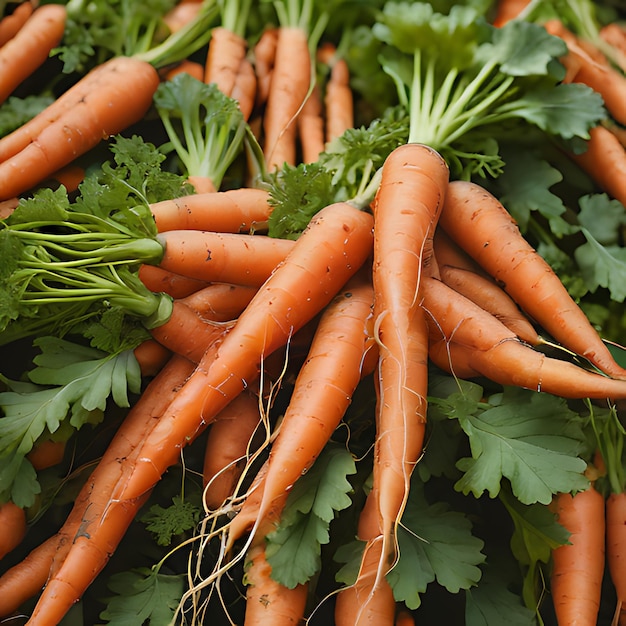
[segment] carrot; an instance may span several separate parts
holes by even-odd
[[[544,342],[530,322],[519,309],[515,303],[504,290],[499,287],[495,282],[468,270],[445,265],[439,267],[440,278],[445,284],[475,303],[493,315],[505,325],[512,330],[519,339],[531,345],[536,346]]]
[[[0,140],[0,187],[3,199],[15,196],[29,189],[99,143],[103,138],[116,134],[141,119],[152,103],[152,97],[159,83],[158,73],[150,63],[131,57],[116,57],[93,70],[56,100],[52,105],[15,131]],[[133,98],[127,96],[132,92]]]
[[[82,488],[64,525],[54,537],[57,548],[51,559],[44,558],[45,554],[40,554],[42,562],[38,567],[45,568],[47,584],[36,606],[29,623],[55,625],[78,599],[107,562],[136,512],[148,496],[149,492],[134,501],[120,504],[111,501],[111,491],[117,480],[126,473],[133,462],[133,450],[139,445],[156,422],[155,416],[161,413],[173,396],[180,392],[183,384],[193,370],[193,364],[184,358],[174,356],[149,384],[125,418],[99,463]],[[4,588],[4,577],[0,577],[0,593]]]
[[[257,91],[256,106],[261,106],[265,104],[268,96],[275,59],[278,36],[278,28],[266,28],[261,34],[257,42],[253,48],[253,62],[255,71],[257,78]]]
[[[85,169],[78,165],[72,163],[61,168],[52,174],[51,181],[56,185],[54,186],[63,185],[68,192],[76,191],[81,182],[84,180],[85,174]]]
[[[333,62],[329,79],[327,83],[324,100],[326,124],[326,143],[340,136],[347,130],[354,127],[354,109],[353,94],[350,84],[350,74],[346,59],[339,58]]]
[[[249,120],[254,110],[257,92],[257,78],[252,63],[248,58],[244,58],[241,62],[235,81],[231,95],[231,97],[237,101],[240,109],[245,120]]]
[[[147,339],[134,349],[134,354],[139,364],[142,376],[153,376],[158,373],[168,360],[171,355],[171,351],[159,342],[153,339]]]
[[[291,590],[271,578],[271,567],[266,559],[264,541],[260,541],[249,549],[246,557],[245,570],[245,581],[247,585],[246,596],[246,608],[244,626],[294,626],[304,623],[303,618],[306,605],[308,584],[299,584]]]
[[[613,51],[615,61],[622,71],[626,73],[626,29],[623,25],[615,22],[604,25],[600,30],[599,35],[601,39],[611,46]]]
[[[577,493],[573,496],[568,493],[555,495],[551,508],[557,517],[557,521],[570,532],[569,543],[553,550],[552,555],[551,594],[559,626],[577,625],[584,626],[596,626],[600,602],[602,581],[605,562],[605,505],[604,498],[592,485],[588,490]]]
[[[0,506],[0,527],[3,531],[0,535],[0,559],[3,558],[20,544],[26,534],[26,517],[24,509],[18,506],[12,502],[8,501]]]
[[[626,492],[610,493],[606,501],[606,553],[608,566],[611,578],[617,594],[617,607],[616,616],[623,621],[626,617]]]
[[[369,624],[375,624],[379,626],[390,626],[394,625],[395,603],[392,590],[385,577],[379,578],[380,561],[384,558],[383,551],[383,544],[380,538],[381,531],[377,509],[377,502],[380,498],[375,492],[376,486],[368,495],[364,506],[359,516],[357,534],[358,538],[368,542],[362,559],[360,572],[354,585],[341,589],[337,596],[334,616],[336,626],[365,626]]]
[[[486,270],[527,314],[568,349],[584,357],[606,374],[617,378],[626,379],[626,371],[615,362],[611,354],[583,312],[572,299],[558,277],[545,261],[522,236],[514,220],[498,200],[479,185],[464,181],[450,182],[440,220],[440,224],[451,238]]]
[[[165,246],[165,253],[159,264],[162,269],[200,280],[256,286],[260,286],[294,247],[294,242],[290,240],[271,238],[267,236],[224,233],[216,233],[205,231],[174,230],[161,233],[158,238]]]
[[[181,298],[189,295],[210,284],[208,281],[199,280],[180,275],[166,270],[157,266],[144,264],[139,267],[139,277],[145,286],[152,291],[158,293],[162,292],[167,294],[174,298]]]
[[[580,154],[568,153],[571,159],[583,169],[602,190],[626,206],[626,149],[621,143],[619,137],[603,126],[597,126],[591,129],[586,151]]]
[[[408,610],[404,609],[399,609],[396,615],[395,622],[394,626],[415,626],[415,621],[413,615]]]
[[[297,119],[297,127],[302,155],[302,161],[305,163],[311,163],[317,161],[321,152],[323,152],[325,146],[324,125],[324,121],[322,113],[322,104],[319,86],[315,85],[312,91],[307,98]]]
[[[356,387],[363,375],[362,367],[368,352],[373,349],[373,340],[367,329],[368,320],[372,315],[373,289],[369,275],[358,273],[342,290],[326,308],[320,319],[305,361],[298,373],[290,400],[282,420],[279,433],[273,442],[264,479],[257,488],[261,498],[260,503],[245,504],[229,525],[227,549],[251,526],[276,513],[274,504],[314,462],[336,429],[348,406]]]
[[[280,26],[276,46],[275,59],[263,122],[264,140],[264,153],[268,170],[273,170],[286,164],[296,165],[296,120],[306,99],[311,81],[311,58],[306,31],[298,26]]]
[[[35,443],[32,450],[28,453],[27,458],[36,470],[42,470],[59,464],[63,460],[66,446],[66,441],[57,441],[50,439],[44,439]]]
[[[206,507],[215,510],[222,506],[228,498],[232,496],[243,469],[243,463],[252,448],[254,435],[260,424],[261,418],[258,395],[252,390],[246,389],[230,403],[216,416],[215,421],[210,427],[204,451],[203,476],[204,487],[203,498]]]
[[[564,82],[569,82],[569,75],[573,82],[583,83],[590,87],[600,94],[608,111],[615,120],[621,124],[626,124],[626,77],[611,66],[605,58],[600,63],[597,56],[593,59],[583,46],[581,41],[575,34],[568,30],[559,19],[545,21],[544,26],[549,33],[559,37],[565,41],[568,47],[567,56],[561,60],[570,71]]]
[[[380,355],[378,371],[379,398],[376,420],[375,462],[373,476],[382,536],[374,538],[370,543],[382,540],[382,545],[375,548],[381,556],[378,583],[382,583],[395,549],[395,531],[407,498],[411,473],[422,451],[426,417],[428,334],[424,312],[419,305],[423,274],[427,273],[432,254],[432,238],[445,197],[449,173],[447,165],[436,151],[424,145],[411,143],[396,148],[388,157],[383,166],[381,183],[373,204],[374,222],[373,283],[375,294],[374,320]],[[365,552],[369,556],[373,547],[368,545]]]
[[[27,0],[22,2],[9,14],[0,19],[0,47],[5,45],[11,39],[16,35],[33,13],[36,5],[31,1]]]
[[[166,70],[164,76],[165,80],[172,80],[178,73],[187,73],[198,80],[202,80],[204,75],[204,67],[201,63],[188,59],[186,59]],[[192,3],[184,3],[188,5]]]
[[[264,228],[271,212],[271,207],[268,201],[269,195],[267,191],[253,188],[238,188],[230,190],[189,195],[159,202],[150,205],[159,233],[171,230],[209,230],[214,232],[249,233]]]
[[[171,33],[175,33],[195,19],[198,15],[202,4],[202,0],[192,0],[179,2],[163,16],[163,21]]]
[[[231,97],[241,63],[247,53],[247,42],[245,38],[229,28],[218,26],[212,29],[205,66],[204,83],[215,83],[224,94]]]
[[[0,103],[4,102],[15,89],[38,68],[44,63],[53,48],[60,42],[64,32],[66,17],[66,10],[64,5],[56,4],[50,4],[37,7],[16,34],[0,48]]]
[[[257,290],[257,288],[223,283],[214,283],[180,300],[202,318],[217,322],[224,322],[234,320],[242,312],[252,299]]]
[[[568,362],[550,358],[521,342],[514,333],[492,315],[440,281],[426,276],[423,281],[423,295],[422,306],[428,314],[430,341],[445,340],[451,367],[448,371],[464,372],[462,377],[472,377],[469,372],[474,371],[474,376],[485,376],[502,385],[513,385],[553,394],[566,398],[622,399],[626,393],[626,382],[590,372]],[[439,368],[446,364],[437,362]]]
[[[448,266],[466,270],[487,278],[488,275],[476,262],[449,237],[443,228],[437,228],[433,238],[433,248],[437,266]]]
[[[527,6],[531,0],[498,0],[495,7],[496,11],[492,21],[493,25],[500,28],[509,21],[510,21],[518,17]]]
[[[181,392],[169,406],[140,450],[133,473],[117,490],[116,497],[121,500],[132,499],[149,490],[159,479],[162,473],[178,459],[181,447],[194,440],[225,406],[244,389],[246,385],[257,377],[261,360],[286,343],[290,337],[328,304],[338,290],[361,266],[372,249],[372,217],[344,203],[329,205],[316,214],[289,254],[257,293],[217,349],[216,354],[210,353],[201,361]]]

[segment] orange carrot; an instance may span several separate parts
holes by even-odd
[[[191,309],[202,318],[217,322],[224,322],[233,320],[239,316],[252,299],[257,290],[257,288],[223,283],[214,283],[181,299],[181,302]]]
[[[312,91],[307,98],[302,109],[297,119],[297,127],[302,155],[302,161],[305,163],[311,163],[317,161],[325,146],[324,125],[324,121],[322,113],[322,104],[319,86],[315,85]]]
[[[245,120],[249,120],[254,110],[257,92],[257,78],[252,63],[248,58],[244,58],[241,62],[235,81],[231,95],[231,97],[237,101],[240,109]]]
[[[65,187],[68,192],[72,192],[76,190],[82,181],[84,180],[85,172],[84,168],[75,164],[70,164],[63,167],[52,174],[51,179],[55,186],[62,185]]]
[[[586,151],[579,154],[569,153],[570,158],[582,168],[603,191],[626,206],[626,149],[621,143],[619,137],[603,126],[597,126],[591,129]]]
[[[454,181],[449,185],[439,223],[451,238],[484,268],[505,290],[524,311],[558,341],[572,351],[584,357],[609,376],[626,380],[626,370],[618,365],[592,325],[570,296],[558,277],[545,261],[522,236],[514,220],[498,200],[479,185],[464,181]]]
[[[204,75],[204,66],[200,63],[189,59],[185,59],[173,67],[167,69],[164,76],[165,80],[172,80],[178,73],[186,73],[198,80],[202,80]],[[193,3],[185,3],[187,6]]]
[[[372,313],[373,299],[373,288],[368,274],[358,273],[342,290],[326,308],[320,319],[305,361],[298,373],[290,400],[282,420],[280,430],[272,445],[265,475],[257,489],[261,496],[260,503],[245,504],[230,524],[227,548],[256,522],[261,522],[271,512],[276,513],[274,504],[314,462],[336,429],[350,402],[355,389],[363,374],[362,367],[367,353],[373,349],[373,338],[368,334],[367,325]]]
[[[62,95],[48,108],[15,131],[0,139],[0,179],[1,199],[13,197],[29,189],[99,143],[103,138],[116,134],[141,119],[151,104],[153,95],[159,83],[158,73],[152,65],[139,59],[130,57],[116,57],[95,69]],[[127,97],[131,91],[134,98]]]
[[[229,28],[218,26],[212,29],[205,66],[204,83],[214,83],[226,96],[231,97],[239,70],[247,51],[247,43],[246,39]]]
[[[347,63],[343,58],[329,60],[331,68],[329,80],[327,81],[324,100],[326,125],[326,143],[340,136],[347,130],[354,127],[354,111],[353,92],[350,86],[350,75]]]
[[[545,22],[544,26],[549,33],[559,37],[565,41],[568,47],[568,55],[562,61],[569,70],[569,74],[564,81],[569,82],[570,75],[572,81],[585,84],[601,94],[607,109],[613,118],[621,124],[626,124],[626,77],[621,73],[613,68],[604,58],[602,63],[598,61],[598,57],[592,58],[583,46],[581,41],[575,34],[568,30],[560,20],[554,19]]]
[[[203,476],[204,488],[203,495],[205,506],[213,510],[218,509],[232,495],[243,470],[243,463],[253,447],[253,439],[261,420],[258,394],[252,390],[246,389],[230,403],[216,416],[215,421],[210,427],[204,451]]]
[[[244,626],[296,626],[302,624],[306,605],[308,584],[300,584],[291,590],[271,578],[271,567],[266,559],[264,541],[260,541],[248,550],[245,566],[246,598],[246,608]]]
[[[551,358],[521,342],[514,333],[492,315],[440,281],[429,277],[424,277],[422,306],[428,313],[430,341],[444,339],[450,359],[451,371],[463,372],[463,377],[471,377],[468,370],[473,368],[474,376],[484,376],[503,385],[513,385],[554,394],[566,398],[622,399],[626,393],[626,381],[611,378],[590,372],[571,363]],[[445,362],[441,361],[436,364],[446,370]]]
[[[261,34],[253,49],[254,67],[257,78],[257,92],[256,105],[260,107],[266,103],[269,91],[270,83],[275,61],[276,48],[278,37],[278,28],[266,28]]]
[[[602,581],[605,562],[605,502],[603,497],[592,485],[588,490],[577,493],[573,496],[569,494],[559,494],[554,498],[551,508],[557,516],[557,521],[570,532],[569,544],[557,547],[552,553],[553,564],[551,579],[551,594],[559,626],[596,626],[600,602]]]
[[[169,359],[171,355],[171,351],[159,342],[153,339],[147,339],[134,349],[134,354],[139,364],[142,376],[153,376],[157,374]]]
[[[445,284],[475,303],[493,315],[516,334],[523,341],[534,346],[544,343],[530,322],[519,309],[513,300],[495,282],[468,270],[445,265],[439,267],[440,278]]]
[[[375,464],[373,470],[374,490],[378,497],[381,536],[370,539],[365,554],[369,557],[373,548],[382,557],[376,583],[381,584],[393,559],[395,548],[395,532],[408,496],[410,479],[414,467],[422,451],[426,417],[428,333],[424,312],[420,306],[421,284],[432,257],[432,238],[445,197],[449,174],[448,167],[439,154],[427,146],[410,143],[395,149],[384,162],[380,187],[373,204],[374,224],[373,282],[375,293],[374,320],[380,355],[378,371],[379,398],[376,420]]]
[[[263,235],[252,235],[181,230],[174,230],[161,233],[158,238],[165,246],[165,253],[159,264],[162,269],[200,280],[256,286],[260,286],[294,247],[294,241],[268,237]]]
[[[626,492],[611,493],[606,500],[606,553],[608,566],[611,578],[616,591],[618,605],[616,615],[622,620],[626,618]]]
[[[13,38],[31,16],[35,8],[34,2],[27,0],[22,2],[9,14],[0,19],[0,47],[5,45],[11,38]]]
[[[18,506],[12,502],[8,501],[0,506],[0,527],[3,531],[0,534],[0,559],[3,558],[20,544],[26,534],[26,517],[24,509]]]
[[[268,202],[269,195],[267,191],[253,188],[237,188],[232,190],[195,194],[154,203],[150,207],[159,232],[174,230],[209,230],[215,232],[250,233],[264,228],[271,212],[271,207]]]
[[[192,1],[185,1],[179,2],[163,16],[163,21],[172,34],[178,31],[197,17],[201,7],[202,1],[200,0],[194,0]]]
[[[314,217],[289,254],[257,293],[219,346],[216,353],[203,358],[181,392],[169,406],[138,453],[137,463],[127,483],[120,484],[116,497],[122,500],[135,498],[148,490],[157,482],[164,471],[178,459],[181,447],[194,440],[226,405],[243,390],[248,383],[257,377],[261,359],[287,343],[290,336],[309,321],[328,304],[342,285],[361,267],[371,250],[372,232],[372,217],[340,202],[324,208]]]
[[[66,13],[65,6],[60,4],[50,4],[37,7],[16,34],[0,48],[0,103],[4,102],[15,89],[19,85],[44,63],[51,51],[61,40],[65,29]]]
[[[612,47],[614,60],[624,73],[626,70],[626,27],[622,24],[615,22],[606,25],[601,28],[599,34],[602,40],[604,41]]]
[[[66,441],[55,441],[51,439],[45,439],[35,442],[32,450],[28,453],[27,458],[36,470],[42,470],[59,464],[63,460],[66,446]]]
[[[412,613],[405,609],[400,608],[397,613],[395,620],[395,626],[415,626],[415,621]]]
[[[207,281],[199,280],[180,275],[166,270],[157,266],[149,265],[142,265],[139,270],[139,277],[145,286],[152,291],[158,293],[162,292],[167,294],[174,298],[181,298],[189,295],[211,284]]]
[[[264,140],[264,152],[268,171],[281,167],[285,164],[296,165],[296,120],[306,99],[311,80],[311,56],[309,50],[307,33],[299,27],[280,26],[276,46],[275,61],[263,120]]]
[[[530,1],[531,0],[499,0],[496,4],[496,11],[492,21],[493,25],[497,27],[501,27],[508,22],[518,17],[522,11],[526,8]]]

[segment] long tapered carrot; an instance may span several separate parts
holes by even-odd
[[[280,26],[276,46],[275,59],[265,113],[263,119],[264,141],[264,152],[268,171],[281,167],[285,164],[296,165],[296,119],[305,101],[311,81],[311,58],[306,30],[298,27]]]
[[[320,319],[305,361],[299,371],[289,403],[282,420],[280,431],[271,447],[267,470],[258,490],[261,495],[261,502],[242,507],[229,526],[228,547],[257,521],[263,519],[273,507],[276,500],[293,485],[302,474],[309,469],[332,435],[346,411],[355,389],[363,374],[363,367],[368,352],[375,349],[368,327],[373,305],[373,290],[369,273],[360,273],[351,279],[325,310]]]
[[[15,89],[19,85],[44,63],[49,56],[52,49],[60,42],[64,32],[67,12],[64,5],[58,4],[51,4],[38,7],[26,21],[16,34],[0,48],[0,103],[4,102]]]
[[[250,188],[238,188],[230,190],[203,194],[195,194],[151,204],[150,207],[159,232],[188,229],[207,230],[215,232],[250,233],[256,230],[257,223],[261,229],[267,221],[271,212],[271,207],[268,202],[269,194],[265,190]]]
[[[212,29],[205,66],[204,83],[215,83],[224,94],[231,97],[241,63],[247,53],[247,42],[245,38],[228,28],[218,26]]]
[[[32,14],[36,6],[34,2],[28,0],[21,3],[9,14],[0,19],[0,46],[4,46],[7,42],[16,35]]]
[[[264,235],[254,235],[223,233],[215,233],[207,231],[174,230],[161,233],[158,238],[165,246],[165,252],[158,266],[163,269],[196,279],[253,286],[260,286],[294,247],[294,241],[269,237]]]
[[[275,60],[276,49],[278,37],[278,28],[274,27],[269,27],[262,32],[253,48],[253,63],[257,80],[257,89],[256,106],[261,107],[266,103],[269,91]]]
[[[556,340],[572,351],[584,357],[609,376],[626,380],[626,370],[618,365],[592,325],[583,312],[573,300],[556,274],[546,262],[522,236],[517,225],[509,213],[494,196],[477,184],[464,181],[453,181],[449,185],[439,223],[451,238],[486,270],[505,290],[521,308]]]
[[[438,361],[437,365],[464,377],[471,377],[471,369],[475,376],[484,376],[503,385],[513,385],[554,394],[566,398],[622,399],[626,393],[626,381],[612,378],[590,372],[569,362],[551,358],[521,342],[514,333],[492,315],[440,281],[426,276],[423,282],[423,294],[422,305],[428,314],[429,332],[432,341],[445,340],[450,367],[446,367],[445,360]],[[446,354],[440,352],[440,357],[445,358]]]
[[[618,136],[603,126],[597,126],[591,129],[586,151],[581,153],[568,153],[571,159],[581,167],[603,191],[626,206],[626,148],[621,143]]]
[[[626,616],[626,492],[611,493],[606,500],[606,554],[609,571],[617,597],[617,619],[625,620]]]
[[[361,266],[371,251],[372,233],[372,217],[342,202],[325,207],[314,217],[289,254],[259,290],[217,349],[217,355],[209,354],[207,363],[203,358],[182,391],[170,405],[141,449],[134,471],[127,483],[121,485],[116,496],[120,499],[133,499],[149,489],[157,482],[164,471],[177,460],[181,447],[190,442],[214,419],[215,415],[245,388],[248,380],[253,380],[258,374],[261,359],[285,344],[292,335],[329,303],[340,288]]]
[[[236,100],[242,113],[244,120],[248,121],[254,111],[257,93],[257,77],[252,62],[247,58],[243,58],[240,64],[231,95],[234,100]]]
[[[12,502],[8,501],[0,506],[0,527],[3,531],[0,535],[0,560],[18,546],[22,541],[26,533],[26,515],[24,509],[18,506]]]
[[[316,162],[323,151],[325,146],[325,139],[324,122],[321,96],[319,86],[315,85],[308,97],[297,119],[297,125],[298,135],[303,163],[309,163]]]
[[[151,105],[153,95],[159,83],[158,73],[150,63],[131,57],[117,57],[95,69],[88,79],[82,80],[59,97],[53,105],[12,133],[0,140],[0,191],[2,200],[17,195],[32,187],[99,143],[102,139],[120,132],[141,119]]]
[[[378,578],[380,585],[393,559],[395,531],[408,495],[411,473],[422,451],[426,417],[428,334],[424,313],[420,306],[421,282],[432,258],[432,239],[443,204],[448,184],[449,171],[445,162],[437,152],[422,144],[406,144],[394,150],[384,162],[380,187],[373,204],[374,224],[373,282],[375,294],[374,319],[380,354],[378,372],[378,400],[376,422],[375,462],[373,476],[382,536],[369,541],[378,542],[382,537],[381,560]]]
[[[550,590],[559,626],[596,626],[600,604],[602,581],[605,563],[605,499],[592,485],[588,490],[577,493],[573,496],[569,494],[558,494],[551,505],[552,510],[557,516],[557,521],[570,532],[569,545],[562,545],[552,551],[553,566],[550,581]]]

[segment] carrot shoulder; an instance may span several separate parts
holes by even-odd
[[[523,237],[512,217],[497,199],[479,185],[463,181],[453,181],[449,186],[440,220],[441,225],[448,235],[490,274],[525,312],[558,341],[572,351],[586,358],[607,375],[617,378],[626,379],[626,371],[616,363],[608,349],[581,309],[575,303],[554,271]]]

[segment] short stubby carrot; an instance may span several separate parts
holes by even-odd
[[[158,238],[164,246],[164,254],[159,263],[160,268],[192,278],[207,281],[228,283],[260,287],[294,247],[294,241],[285,239],[273,238],[263,235],[253,235],[226,233],[216,233],[209,231],[172,230],[159,234]]]
[[[209,351],[176,397],[161,416],[153,431],[138,451],[133,473],[116,489],[116,498],[123,500],[136,498],[153,487],[166,469],[177,461],[182,448],[196,438],[225,406],[258,376],[261,360],[288,342],[289,338],[323,309],[352,275],[358,271],[371,252],[373,223],[370,215],[344,203],[328,205],[315,215],[288,255],[259,290],[215,351]]]
[[[620,619],[626,618],[626,492],[611,493],[606,500],[606,552],[607,562],[612,582],[616,592]]]
[[[0,48],[0,103],[4,102],[13,91],[27,78],[46,61],[54,47],[58,45],[64,33],[67,12],[65,6],[61,4],[50,4],[37,7],[16,34]]]
[[[446,163],[435,150],[420,144],[407,144],[395,149],[384,162],[380,187],[373,204],[374,224],[373,281],[375,297],[374,316],[376,339],[379,345],[378,386],[379,399],[377,408],[375,455],[373,478],[377,493],[383,543],[381,567],[388,567],[388,558],[395,547],[394,535],[409,493],[410,476],[422,451],[426,419],[426,402],[428,379],[428,331],[423,310],[419,307],[422,280],[432,261],[432,239],[447,191],[449,172]]]
[[[10,198],[26,191],[98,144],[102,140],[120,132],[141,119],[151,105],[153,95],[159,83],[159,74],[151,64],[133,57],[116,57],[93,70],[56,100],[51,106],[15,131],[0,140],[0,181],[1,199]]]
[[[547,263],[523,237],[515,221],[499,201],[485,189],[475,183],[463,181],[452,181],[449,186],[439,222],[448,235],[492,276],[524,311],[556,340],[572,351],[585,358],[607,375],[626,380],[626,370],[617,364],[606,346],[584,313],[571,297],[557,275]]]
[[[237,188],[232,190],[195,194],[150,204],[158,232],[187,229],[234,233],[252,233],[267,227],[267,221],[272,209],[268,201],[269,195],[267,191],[253,188]]]
[[[484,376],[503,385],[512,385],[549,393],[566,398],[624,399],[626,392],[626,381],[608,377],[588,371],[569,362],[551,358],[520,341],[515,334],[494,316],[440,281],[426,276],[423,281],[423,291],[422,306],[426,312],[431,346],[438,345],[437,366],[463,377]]]
[[[556,495],[550,509],[556,514],[558,522],[570,532],[569,543],[552,550],[552,571],[550,581],[550,589],[558,624],[567,625],[596,626],[600,602],[605,562],[605,499],[592,485],[589,489],[572,495],[568,493]]]

